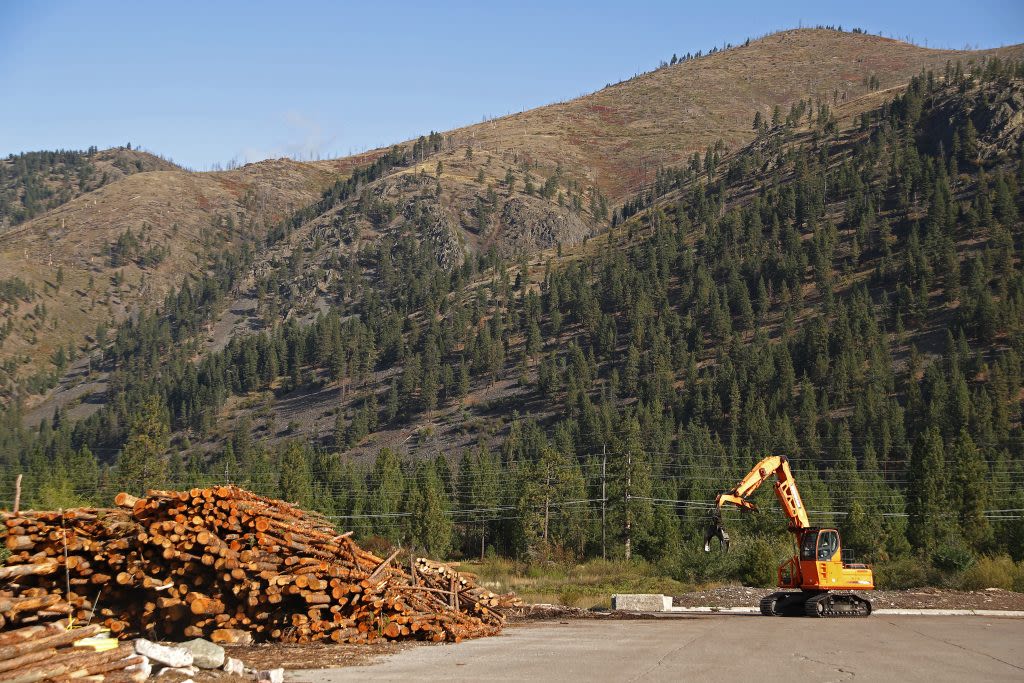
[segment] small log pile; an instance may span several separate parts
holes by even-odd
[[[504,619],[504,610],[513,607],[518,607],[523,604],[511,594],[503,595],[496,594],[476,584],[474,575],[457,571],[455,563],[442,563],[423,558],[417,558],[411,574],[419,578],[422,585],[429,586],[436,592],[440,594],[447,592],[450,598],[450,606],[456,609],[469,609],[477,614],[485,616],[497,611]]]
[[[86,640],[100,635],[106,629],[98,624],[71,629],[66,618],[57,618],[72,611],[72,607],[57,594],[47,592],[41,588],[27,589],[25,595],[15,596],[9,591],[0,591],[0,618],[4,622],[0,629],[0,681],[30,683],[36,681],[68,681],[72,679],[99,681],[143,681],[149,672],[144,666],[144,658],[136,655],[131,643],[122,643],[115,647],[92,647]],[[55,573],[55,562],[0,567],[0,583],[31,576],[46,576]]]
[[[0,572],[0,588],[7,570],[13,585],[11,600],[40,600],[41,609],[70,612],[75,619],[100,623],[121,638],[137,635],[161,639],[204,637],[220,643],[246,642],[250,639],[295,642],[327,641],[357,643],[406,638],[454,642],[498,633],[505,622],[504,611],[519,604],[513,595],[494,595],[451,566],[422,559],[410,561],[408,572],[394,564],[397,551],[384,560],[360,548],[347,533],[339,534],[325,518],[278,500],[267,499],[240,488],[229,486],[185,491],[150,491],[144,499],[119,493],[115,509],[79,509],[56,512],[2,513],[0,535],[11,555]],[[14,603],[9,611],[0,610],[4,619],[18,619]]]
[[[0,633],[0,680],[10,683],[32,683],[36,681],[63,681],[80,680],[117,682],[144,681],[148,675],[144,657],[136,655],[132,643],[121,643],[111,649],[95,648],[82,644],[83,640],[97,635],[104,630],[99,624],[69,629],[66,619],[54,622],[26,627]]]
[[[16,593],[0,590],[0,630],[9,627],[40,623],[66,616],[71,612],[71,608],[58,594],[54,594],[43,588],[35,588]],[[23,577],[55,574],[59,565],[54,560],[40,563],[0,567],[0,585]]]

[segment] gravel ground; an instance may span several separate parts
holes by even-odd
[[[381,657],[426,644],[418,642],[384,642],[366,645],[332,644],[265,644],[249,646],[225,646],[226,656],[241,660],[247,667],[262,670],[281,668],[289,670],[347,667],[367,664]],[[205,670],[190,678],[197,683],[233,683],[252,682],[252,676],[230,676],[218,670]],[[162,675],[159,680],[169,683],[181,683],[188,678],[182,674]]]
[[[894,591],[878,590],[865,592],[875,608],[924,609],[987,609],[1024,610],[1024,594],[993,588],[969,592],[935,588],[923,588],[904,591]],[[673,605],[683,607],[757,607],[761,598],[775,590],[734,586],[725,586],[673,596]]]

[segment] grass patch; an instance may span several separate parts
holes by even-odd
[[[668,577],[656,566],[643,561],[590,560],[584,563],[558,563],[532,564],[500,558],[494,558],[478,562],[463,562],[460,569],[477,574],[482,584],[495,592],[514,591],[527,602],[560,604],[578,608],[609,607],[612,593],[653,593],[676,594],[692,590],[692,586]]]
[[[1015,564],[1011,558],[1005,555],[979,558],[974,564],[960,575],[959,582],[961,588],[967,590],[983,590],[989,588],[996,588],[1024,592],[1024,562]]]

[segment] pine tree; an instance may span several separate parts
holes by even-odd
[[[996,177],[994,188],[995,192],[994,210],[994,214],[1003,226],[1008,227],[1020,227],[1015,225],[1017,222],[1019,213],[1008,183],[1001,170]]]
[[[624,419],[618,430],[622,436],[615,444],[615,456],[608,459],[608,522],[609,536],[620,539],[613,552],[617,555],[621,552],[627,555],[648,547],[653,520],[652,491],[650,460],[643,447],[640,424],[635,417],[629,416]]]
[[[428,353],[424,364],[423,375],[420,385],[420,399],[423,410],[429,417],[437,407],[438,395],[440,388],[440,373],[439,358],[436,353]]]
[[[985,512],[989,504],[990,473],[982,453],[976,446],[965,429],[962,429],[953,450],[952,459],[954,466],[953,484],[951,491],[954,505],[963,538],[979,553],[989,550],[993,541],[993,533]]]
[[[494,522],[489,521],[493,516],[490,512],[498,506],[501,498],[502,484],[502,474],[498,457],[481,444],[470,461],[472,486],[468,489],[468,508],[482,511],[475,514],[475,525],[478,526],[480,559],[484,558],[488,534],[488,530],[494,526]]]
[[[400,404],[398,386],[397,380],[393,380],[390,385],[386,401],[384,412],[384,419],[385,423],[389,424],[393,422],[399,414]]]
[[[942,435],[937,427],[932,427],[921,434],[913,445],[908,470],[908,489],[907,511],[909,518],[907,536],[913,547],[927,554],[931,553],[944,538],[946,525],[943,518],[949,511],[944,468],[944,452]]]
[[[449,554],[452,544],[453,525],[448,513],[450,504],[435,465],[429,461],[420,461],[416,469],[414,479],[419,485],[418,503],[412,507],[416,526],[416,537],[431,556],[439,558],[445,557]]]
[[[301,507],[312,507],[314,503],[313,490],[313,481],[308,452],[300,442],[291,440],[280,457],[280,480],[279,484],[281,496],[287,501],[292,502]]]
[[[371,475],[370,496],[367,513],[376,516],[371,523],[374,533],[395,542],[399,542],[399,531],[396,521],[402,506],[403,493],[405,489],[405,479],[398,456],[390,448],[380,450]]]
[[[153,394],[145,400],[132,421],[127,441],[117,459],[117,477],[122,490],[138,492],[141,496],[148,488],[160,488],[165,479],[166,469],[166,453],[169,446],[169,429],[167,412],[160,398]]]
[[[834,505],[841,510],[849,510],[854,501],[863,497],[863,487],[853,453],[850,431],[845,421],[839,425],[839,433],[836,441],[835,456],[835,461],[829,472],[829,491]]]

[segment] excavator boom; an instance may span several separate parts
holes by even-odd
[[[789,530],[795,532],[811,526],[786,456],[767,456],[754,466],[742,480],[730,491],[720,494],[716,498],[712,523],[705,535],[705,551],[710,551],[710,539],[717,537],[722,541],[723,548],[728,549],[728,535],[722,527],[720,509],[727,503],[746,510],[757,511],[757,506],[748,498],[768,479],[774,476],[776,480],[774,488],[787,519]]]

